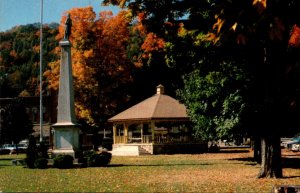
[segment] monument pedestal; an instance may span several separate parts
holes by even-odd
[[[74,100],[73,80],[72,73],[71,50],[71,45],[68,40],[65,39],[59,42],[59,44],[61,47],[61,59],[60,72],[59,87],[58,100],[57,119],[57,123],[52,126],[54,130],[54,144],[53,155],[54,157],[60,154],[66,154],[71,155],[75,158],[75,153],[79,148],[79,125],[78,125],[75,117]]]
[[[57,123],[52,126],[54,130],[54,143],[55,145],[53,150],[52,153],[54,157],[60,154],[70,155],[74,157],[75,159],[75,154],[79,149],[79,125],[71,124],[65,124]]]

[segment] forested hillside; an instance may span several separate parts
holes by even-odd
[[[32,96],[35,96],[39,94],[39,54],[40,45],[39,35],[40,37],[39,28],[39,23],[36,24],[32,24],[17,26],[5,32],[0,32],[0,97]],[[57,56],[51,51],[59,44],[55,39],[58,32],[57,28],[58,24],[53,23],[48,25],[44,25],[43,32],[43,69],[48,68],[47,64],[52,61],[57,60]],[[43,92],[47,92],[47,84],[44,84]]]

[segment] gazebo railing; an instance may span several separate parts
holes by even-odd
[[[115,136],[115,143],[117,144],[132,143],[152,143],[153,139],[152,141],[152,135],[144,135],[140,138],[135,138],[129,137],[127,138],[123,136]]]
[[[181,136],[178,138],[171,137],[167,136],[155,135],[154,141],[152,138],[152,135],[144,135],[141,137],[134,137],[136,138],[130,137],[126,138],[125,136],[115,136],[115,143],[118,144],[137,143],[150,143],[161,144],[180,143],[192,143],[194,142],[192,138],[187,136]]]
[[[157,144],[161,144],[168,143],[169,142],[169,138],[165,136],[162,136],[156,135],[154,139],[154,142]]]
[[[152,143],[152,135],[143,135],[142,138],[142,143]]]
[[[192,143],[193,141],[194,140],[190,137],[188,136],[180,136],[179,138],[167,136],[155,135],[154,142],[154,143],[159,144],[164,144],[181,143]]]
[[[115,143],[117,144],[121,144],[119,143],[123,144],[121,143],[127,143],[127,141],[124,136],[115,136]]]

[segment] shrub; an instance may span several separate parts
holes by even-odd
[[[88,150],[90,151],[84,151],[82,157],[89,159],[89,158],[95,154],[96,154],[96,151],[92,150]]]
[[[40,169],[46,169],[47,168],[48,160],[45,158],[39,158],[37,159],[36,159],[34,163],[34,167]]]
[[[110,163],[112,156],[112,154],[108,152],[100,152],[102,153],[98,154],[98,158],[97,162],[98,166],[106,166]]]
[[[38,147],[38,157],[43,158],[44,158],[48,159],[49,157],[48,152],[48,148],[45,144],[44,142],[40,142],[40,145]]]
[[[28,168],[36,168],[43,169],[47,168],[47,164],[48,162],[47,158],[49,158],[47,151],[48,149],[44,142],[41,142],[39,146],[37,147],[35,139],[33,136],[30,136],[29,140],[29,144],[27,149],[26,152],[26,156],[25,161]]]
[[[82,164],[79,166],[82,168],[84,168],[88,166],[87,162],[87,158],[85,157],[79,157],[78,159],[78,163]]]
[[[0,155],[9,154],[10,154],[10,150],[8,149],[0,149]]]
[[[53,159],[53,167],[57,168],[62,169],[72,168],[73,166],[73,157],[70,155],[59,155]]]
[[[93,152],[88,154],[87,155],[88,166],[93,167],[100,167],[107,166],[110,162],[112,157],[111,153],[107,152],[102,152],[98,154],[99,153]]]
[[[32,136],[31,135],[29,139],[29,143],[28,147],[26,151],[26,156],[25,161],[27,165],[28,168],[35,168],[35,160],[37,159],[38,155],[38,154],[35,138]]]
[[[218,145],[216,144],[211,144],[209,148],[209,152],[210,152],[214,153],[219,152],[220,149]]]

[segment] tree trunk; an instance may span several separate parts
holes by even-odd
[[[282,172],[281,153],[280,142],[280,138],[279,136],[275,136],[270,134],[271,135],[266,135],[261,137],[261,168],[259,173],[258,178],[281,178],[283,177]]]
[[[254,141],[253,148],[254,160],[259,164],[261,164],[261,156],[262,158],[261,153],[261,139],[257,137],[256,136],[254,140],[253,143]]]

